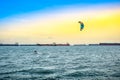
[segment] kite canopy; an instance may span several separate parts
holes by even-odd
[[[81,32],[84,28],[84,26],[83,22],[79,21],[78,23],[80,23],[80,30]]]

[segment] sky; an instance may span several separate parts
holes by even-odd
[[[34,43],[54,43],[52,42],[61,43],[67,43],[67,42],[71,44],[85,44],[105,42],[113,42],[120,43],[120,0],[1,0],[0,3],[0,43],[13,43],[17,42],[22,44],[27,43],[27,44]],[[80,31],[80,29],[78,21],[82,21],[83,22],[85,26],[84,30]]]

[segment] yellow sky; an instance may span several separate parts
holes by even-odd
[[[120,42],[120,8],[114,8],[110,9],[104,9],[96,10],[98,9],[88,10],[71,10],[65,10],[48,14],[43,14],[41,15],[38,11],[37,14],[29,14],[28,16],[20,17],[15,17],[8,20],[2,24],[1,23],[2,28],[0,30],[0,38],[1,42],[6,43],[12,43],[16,42],[23,43],[50,43],[54,42],[59,43],[64,43],[68,42],[72,44],[76,44],[78,43],[80,44],[106,42]],[[80,31],[79,29],[79,25],[78,21],[80,20],[81,22],[82,20],[85,25],[85,27],[83,31]]]

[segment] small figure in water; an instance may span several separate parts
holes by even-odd
[[[39,53],[35,50],[34,53],[37,54]]]

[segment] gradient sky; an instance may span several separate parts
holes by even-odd
[[[86,44],[90,43],[109,42],[120,42],[120,0],[18,0],[20,1],[14,0],[1,0],[0,3],[0,43],[13,43],[17,42],[22,43],[50,43],[54,42],[59,43],[64,43],[68,42],[72,44]],[[82,31],[79,30],[79,26],[78,22],[79,20],[84,22],[85,26],[84,30]]]

